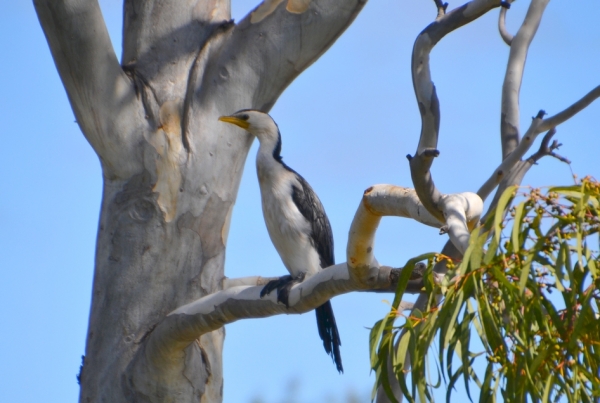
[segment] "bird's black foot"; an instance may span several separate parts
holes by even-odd
[[[260,297],[262,298],[266,295],[270,294],[272,291],[277,290],[277,301],[285,304],[288,309],[289,307],[289,293],[291,288],[294,284],[302,282],[305,276],[302,274],[295,278],[290,275],[282,276],[276,280],[273,280],[267,283],[263,288],[260,293]]]

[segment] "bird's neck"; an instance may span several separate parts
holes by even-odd
[[[271,182],[283,172],[290,169],[283,163],[280,153],[281,149],[281,141],[279,135],[276,142],[271,138],[261,140],[256,159],[256,163],[258,176],[260,183]]]

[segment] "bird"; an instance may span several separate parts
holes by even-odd
[[[313,275],[326,268],[335,264],[333,237],[331,225],[320,200],[312,188],[303,177],[283,162],[281,154],[282,142],[279,128],[269,114],[253,109],[242,109],[229,116],[221,116],[218,120],[241,127],[258,138],[260,144],[256,159],[256,165],[261,195],[263,214],[269,235],[289,274],[267,283],[261,291],[261,298],[277,289],[277,301],[283,303],[289,308],[289,293],[293,285],[303,281],[305,277]],[[318,331],[326,352],[331,356],[339,373],[344,373],[340,351],[341,342],[331,302],[328,301],[315,309]]]

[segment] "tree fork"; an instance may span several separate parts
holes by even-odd
[[[80,402],[164,402],[221,401],[223,384],[221,355],[224,335],[222,328],[208,333],[184,348],[164,367],[148,359],[148,335],[171,310],[221,289],[228,227],[246,156],[252,140],[218,123],[217,117],[245,107],[268,110],[288,84],[324,52],[353,20],[366,2],[355,0],[312,0],[305,9],[289,6],[296,1],[263,4],[236,25],[230,24],[230,2],[125,0],[122,67],[114,54],[97,0],[34,0],[36,11],[80,128],[100,158],[104,180],[102,205],[98,232],[93,291],[84,367],[81,373]]]

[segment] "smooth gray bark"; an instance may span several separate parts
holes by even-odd
[[[266,0],[238,24],[231,22],[229,0],[125,0],[122,63],[116,59],[96,0],[33,0],[41,23],[80,128],[101,160],[104,183],[85,365],[81,374],[81,402],[222,402],[222,353],[224,334],[221,326],[240,319],[309,311],[329,298],[348,291],[392,290],[399,271],[378,264],[374,254],[375,232],[382,216],[391,215],[408,217],[451,234],[443,253],[458,259],[468,244],[469,232],[481,216],[482,201],[500,182],[499,172],[509,172],[504,184],[520,182],[533,162],[552,151],[548,143],[553,129],[600,97],[600,86],[560,113],[545,120],[540,113],[522,139],[507,141],[511,133],[503,132],[503,162],[478,193],[443,195],[434,186],[429,167],[437,154],[440,108],[429,68],[429,52],[442,37],[499,5],[501,0],[474,0],[446,14],[446,5],[437,0],[438,18],[417,37],[412,62],[413,81],[422,119],[422,129],[417,151],[410,165],[415,190],[380,184],[366,190],[351,226],[347,249],[347,264],[334,266],[293,287],[290,311],[270,297],[261,300],[258,293],[265,279],[256,276],[234,280],[224,278],[223,265],[230,217],[252,136],[241,136],[232,126],[220,124],[216,118],[245,107],[268,111],[288,84],[333,43],[362,8],[366,0]],[[546,145],[526,161],[521,160],[539,133],[548,130]],[[535,27],[525,45],[519,45],[521,32],[509,41],[512,47],[524,47],[519,63],[521,71]],[[547,0],[533,0],[531,19],[539,21]],[[520,79],[509,107],[518,110]],[[418,275],[409,286],[413,293],[422,289]],[[422,294],[413,307],[420,310],[427,298]],[[444,263],[436,265],[435,273],[445,275]],[[389,401],[380,389],[377,402]]]
[[[446,35],[478,18],[492,9],[500,5],[500,0],[474,0],[445,14],[445,7],[436,1],[438,12],[436,20],[426,27],[417,37],[414,45],[411,63],[411,71],[416,100],[419,108],[422,123],[418,146],[414,156],[408,155],[412,181],[419,198],[429,213],[442,222],[446,222],[446,217],[444,213],[443,196],[434,183],[430,170],[434,159],[440,154],[437,149],[441,116],[439,99],[431,77],[430,60],[430,54],[436,44]]]
[[[520,139],[518,127],[520,88],[527,54],[549,0],[531,0],[527,15],[517,34],[513,37],[505,29],[505,7],[500,11],[499,28],[501,37],[511,48],[502,94],[501,131],[502,162],[476,193],[484,200],[495,189],[498,189],[487,214],[495,208],[498,199],[505,189],[513,185],[519,185],[532,165],[542,157],[549,154],[567,162],[565,158],[553,154],[557,144],[548,144],[555,131],[555,127],[569,119],[600,97],[600,87],[596,87],[578,101],[554,116],[544,119],[544,111],[540,111],[525,134]],[[428,57],[435,44],[447,34],[479,17],[491,9],[500,5],[500,1],[482,0],[473,0],[445,14],[447,5],[439,0],[434,0],[438,12],[436,20],[423,30],[415,40],[411,68],[415,93],[421,116],[422,126],[417,151],[414,157],[408,156],[411,170],[411,175],[418,199],[431,215],[448,226],[448,220],[444,213],[444,196],[437,189],[433,181],[430,170],[434,158],[440,154],[437,148],[441,111],[435,87],[432,83]],[[376,403],[402,402],[404,397],[388,360],[389,379],[392,396],[388,396],[382,386],[377,389]],[[451,236],[441,253],[454,259],[461,259],[465,249]],[[548,131],[538,151],[524,161],[522,159],[529,150],[537,136],[544,131]],[[413,309],[425,310],[429,296],[422,293],[414,304]],[[434,273],[444,276],[447,270],[445,259],[434,266]],[[410,370],[410,354],[408,352],[403,370]],[[462,231],[463,224],[460,232],[468,243],[469,236]]]
[[[152,346],[147,343],[155,327],[175,308],[222,289],[223,267],[229,222],[247,153],[253,139],[217,122],[218,117],[245,107],[268,111],[288,84],[324,52],[353,20],[366,1],[358,0],[329,0],[266,2],[237,24],[230,21],[230,1],[168,0],[125,0],[122,65],[114,54],[97,0],[34,0],[34,4],[60,76],[81,129],[101,160],[104,180],[103,195],[98,233],[92,301],[84,367],[81,374],[80,402],[221,402],[223,388],[222,367],[223,329],[217,329],[185,343],[175,339],[169,344],[176,351],[166,361],[152,362]]]

